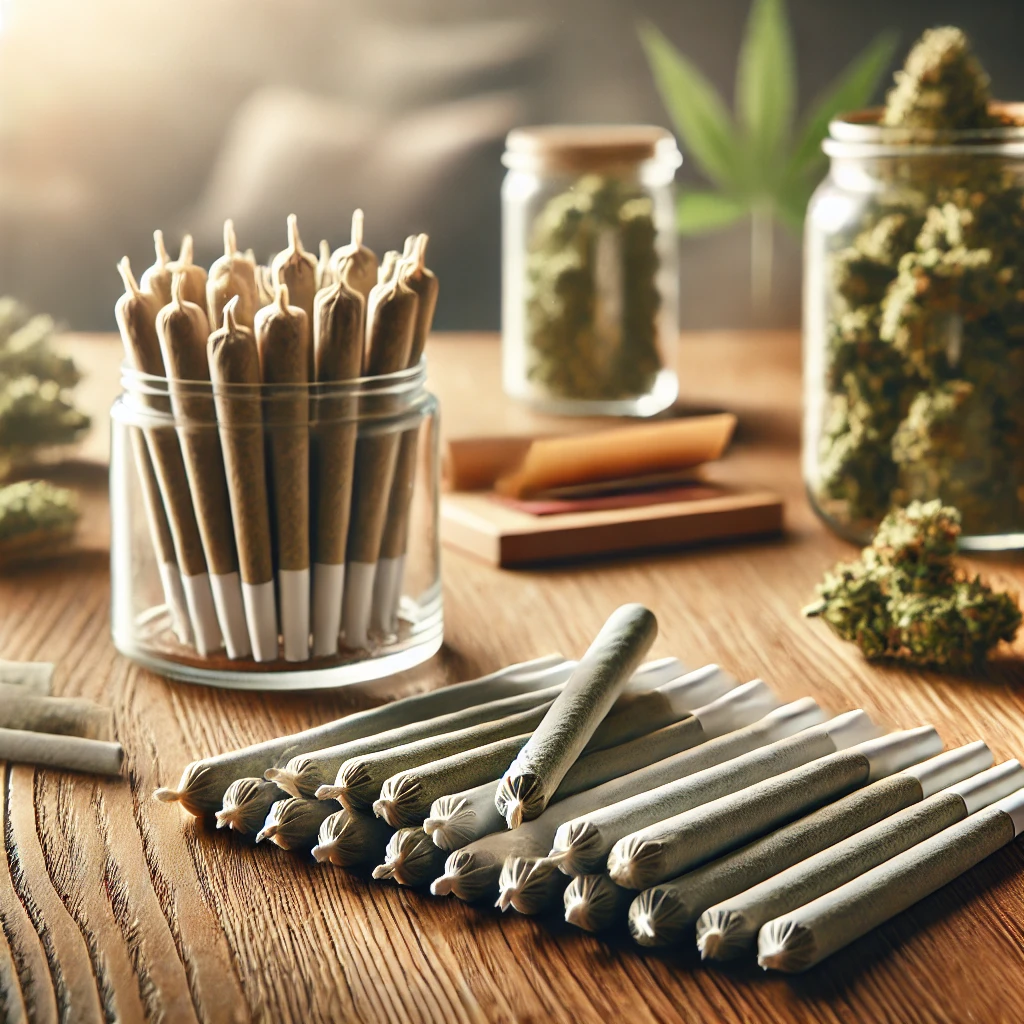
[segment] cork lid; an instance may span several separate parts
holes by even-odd
[[[648,125],[550,125],[518,128],[508,133],[503,163],[509,168],[519,170],[603,171],[613,168],[638,164],[651,160],[663,161],[674,170],[682,161],[674,136],[664,128]]]

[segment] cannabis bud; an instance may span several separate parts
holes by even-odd
[[[822,617],[839,637],[857,644],[869,660],[888,658],[924,666],[963,670],[978,666],[1001,641],[1012,641],[1023,619],[1015,595],[994,592],[978,576],[971,577],[954,559],[961,528],[959,511],[936,500],[928,503],[914,502],[906,508],[892,511],[884,518],[871,545],[864,549],[858,562],[837,564],[818,588],[819,600],[805,609],[805,615]]]
[[[10,298],[0,298],[0,475],[8,471],[12,464],[28,461],[34,449],[68,444],[78,439],[90,424],[89,417],[76,408],[73,401],[72,390],[80,380],[80,374],[73,360],[57,351],[53,345],[55,326],[51,318],[43,315],[31,316],[21,304]]]
[[[662,300],[656,282],[659,265],[652,199],[638,188],[618,179],[592,174],[581,177],[570,189],[549,199],[534,221],[527,263],[526,309],[529,379],[553,396],[566,399],[613,400],[642,396],[650,391],[663,364],[658,348],[658,315]]]
[[[9,563],[57,552],[60,542],[67,540],[73,533],[80,515],[76,497],[72,491],[38,480],[25,480],[0,488],[0,563]]]
[[[855,226],[835,239],[828,267],[829,310],[824,379],[828,394],[813,491],[821,511],[854,535],[865,537],[890,508],[935,498],[960,509],[965,533],[979,535],[1018,532],[1024,521],[1024,215],[1024,176],[993,147],[993,153],[927,150],[936,132],[987,129],[1005,122],[990,102],[988,80],[960,29],[940,28],[927,31],[911,52],[888,97],[881,124],[908,130],[893,141],[893,155],[866,168],[878,181]],[[909,151],[910,142],[925,144],[917,154]],[[901,142],[909,144],[907,157],[898,155]]]

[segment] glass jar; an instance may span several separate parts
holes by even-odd
[[[999,106],[1005,127],[927,133],[878,125],[878,111],[864,112],[833,122],[823,148],[831,159],[830,173],[811,199],[806,222],[804,300],[804,478],[813,508],[837,534],[858,543],[867,543],[885,512],[916,499],[939,499],[961,510],[965,549],[994,550],[1024,547],[1024,132],[1020,107]]]
[[[643,126],[548,127],[517,129],[508,134],[503,162],[508,169],[503,188],[503,372],[505,392],[544,411],[564,414],[651,416],[671,406],[679,393],[675,362],[678,328],[678,264],[672,179],[682,160],[673,137],[665,129]]]
[[[426,387],[426,362],[406,371],[341,383],[280,386],[171,381],[122,368],[122,392],[111,411],[112,633],[117,650],[149,668],[178,679],[225,687],[270,690],[332,687],[375,679],[408,669],[430,658],[442,644],[443,626],[438,523],[439,501],[438,404]],[[308,468],[309,488],[295,488],[296,503],[283,507],[292,495],[274,491],[272,446],[284,443],[290,459]],[[289,418],[308,409],[308,426]]]

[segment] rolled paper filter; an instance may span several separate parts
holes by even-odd
[[[496,740],[514,738],[520,741],[539,723],[550,706],[549,701],[521,712],[468,727],[377,750],[346,760],[338,771],[334,787],[330,787],[330,797],[353,809],[373,808],[374,813],[386,819],[397,809],[389,800],[380,801],[382,785],[392,776],[455,754],[464,754]],[[495,774],[502,769],[495,767]]]
[[[123,748],[117,743],[65,735],[59,735],[0,727],[0,762],[25,763],[43,767],[76,771],[94,774],[119,775],[123,758]]]
[[[331,812],[331,808],[320,801],[290,797],[273,802],[262,829],[256,835],[256,843],[268,839],[285,850],[309,849],[315,844],[323,821]]]
[[[364,423],[356,448],[351,514],[347,547],[345,592],[343,602],[343,631],[346,645],[353,649],[369,649],[374,581],[401,437],[401,424],[385,421],[376,424]],[[407,368],[414,338],[419,296],[399,276],[374,287],[367,302],[367,345],[363,370],[365,376],[374,376],[394,373]],[[355,288],[355,283],[349,271],[346,280]]]
[[[499,875],[497,900],[494,905],[504,912],[511,908],[525,915],[536,915],[556,904],[569,881],[558,869],[556,864],[544,857],[533,858],[529,857],[511,856],[503,864]]]
[[[537,818],[514,829],[495,832],[484,836],[451,853],[445,863],[444,873],[432,885],[431,890],[437,895],[453,894],[467,902],[495,896],[502,865],[508,857],[543,858],[551,847],[558,829],[564,822],[578,818],[625,794],[641,793],[664,780],[666,773],[671,777],[678,777],[675,772],[686,773],[687,767],[677,758],[670,758],[623,777],[578,793],[551,805]],[[777,714],[771,732],[797,728],[799,724],[821,719],[821,711],[808,699],[789,706],[788,714]],[[717,756],[728,756],[729,748],[718,750]],[[699,749],[687,753],[688,758],[701,753]],[[757,738],[766,743],[763,729]],[[557,866],[559,858],[550,858]],[[698,756],[696,764],[703,763]]]
[[[373,810],[397,827],[424,823],[433,804],[442,797],[482,786],[498,778],[503,768],[529,738],[528,734],[509,736],[402,771],[387,779],[380,788],[380,797]],[[645,693],[623,694],[584,750],[591,752],[573,766],[556,795],[568,795],[562,787],[570,776],[596,779],[569,791],[577,791],[610,777],[590,770],[578,771],[582,762],[600,752],[605,763],[620,762],[624,753],[631,768],[658,759],[650,752],[665,745],[672,754],[681,747],[666,737],[643,735],[643,715],[638,716],[646,697],[662,697],[667,692],[678,701],[676,718],[689,714],[682,705],[686,693],[709,692],[731,684],[731,678],[718,672],[697,681],[686,677]],[[497,817],[491,832],[505,825],[492,800],[495,786],[491,794],[492,813],[487,820]],[[621,751],[620,739],[628,743],[641,738],[646,742],[636,750]],[[429,830],[432,835],[439,828],[436,819]],[[656,730],[661,722],[653,721],[649,724]]]
[[[278,599],[285,660],[293,663],[309,659],[310,615],[309,463],[309,368],[311,357],[309,321],[304,310],[290,303],[288,286],[278,280],[276,303],[257,311],[254,331],[258,347],[265,399],[268,463],[273,509],[273,525],[277,559]]]
[[[1019,790],[959,822],[791,912],[766,923],[758,934],[758,963],[764,968],[794,973],[808,969],[971,869],[985,858],[1013,841],[1024,829],[1024,790]]]
[[[153,233],[155,253],[155,262],[143,272],[139,281],[139,285],[142,290],[151,293],[158,301],[160,306],[165,305],[171,301],[171,290],[173,270],[162,230],[157,229]]]
[[[526,498],[553,488],[595,483],[606,480],[620,480],[688,469],[720,457],[729,443],[736,424],[735,415],[724,413],[562,437],[537,439],[532,442],[517,468],[494,481],[494,489],[500,494],[515,498]],[[498,452],[499,457],[508,458],[506,453]]]
[[[278,626],[275,602],[268,487],[266,476],[259,356],[254,333],[236,320],[238,300],[234,298],[225,306],[223,327],[209,335],[207,352],[239,567],[242,598],[252,653],[257,662],[274,661],[278,654]]]
[[[374,252],[363,244],[364,226],[364,212],[357,208],[352,215],[351,242],[332,253],[330,266],[340,277],[345,270],[350,285],[368,301],[370,293],[377,283],[378,273],[378,261]]]
[[[313,461],[316,482],[312,614],[314,656],[335,655],[339,647],[346,557],[358,425],[356,397],[341,392],[335,385],[358,378],[361,374],[365,325],[365,301],[343,276],[317,294],[314,304],[313,340],[316,381],[318,388],[313,439]]]
[[[182,299],[200,307],[209,332],[212,326],[209,322],[206,295],[206,289],[208,276],[205,267],[194,263],[194,243],[192,234],[186,234],[182,241],[178,258],[169,265],[172,275],[172,293],[173,295],[173,279],[181,278],[180,286]]]
[[[381,820],[371,815],[342,809],[329,814],[322,822],[319,830],[317,844],[312,847],[312,855],[320,863],[328,862],[338,867],[353,867],[373,864],[377,861],[393,833],[392,829]]]
[[[669,758],[708,738],[707,733],[693,727],[693,719],[686,719],[616,746],[584,755],[570,769],[556,791],[552,803]],[[479,838],[507,827],[504,819],[498,811],[494,799],[499,784],[498,780],[435,799],[423,826],[440,848],[451,851],[460,848]],[[755,682],[735,689],[727,694],[736,712],[734,722],[741,724],[756,720],[774,705],[774,698],[763,683]],[[715,671],[704,679],[695,679],[691,700],[696,702],[713,692],[711,685],[719,675],[722,683],[732,679],[715,666],[707,666]],[[691,676],[701,676],[707,670],[699,670]]]
[[[331,254],[331,248],[329,242],[325,239],[320,239],[316,271],[316,285],[318,290],[329,287],[336,282],[337,278],[333,269],[330,264]]]
[[[156,327],[171,397],[171,403],[207,565],[218,624],[230,659],[246,657],[251,653],[224,462],[219,435],[207,351],[208,330],[206,314],[201,307],[184,299],[182,289],[184,277],[175,275],[173,299],[157,314]]]
[[[52,691],[52,683],[55,667],[54,663],[46,662],[23,662],[0,659],[0,684],[18,687],[22,693],[29,693],[39,696],[49,696]]]
[[[724,796],[854,744],[878,732],[863,711],[853,712],[814,726],[823,717],[816,705],[800,707],[800,701],[774,711],[756,724],[701,745],[664,767],[661,780],[638,790],[625,784],[620,795],[609,789],[608,799],[579,819],[567,821],[559,830],[551,851],[568,874],[591,874],[605,869],[608,855],[616,843],[639,829]]]
[[[374,617],[376,628],[383,632],[394,632],[403,581],[416,469],[419,435],[422,424],[418,424],[402,433],[374,585]],[[426,234],[407,237],[401,272],[406,283],[418,296],[416,319],[408,367],[416,367],[422,359],[435,312],[439,291],[439,283],[436,277],[425,265],[425,255],[428,238]]]
[[[373,869],[373,877],[378,880],[392,879],[402,886],[424,886],[437,876],[443,867],[444,855],[420,828],[400,828],[387,843],[384,862]]]
[[[273,804],[286,798],[285,794],[274,784],[260,778],[241,778],[232,783],[225,792],[221,809],[215,813],[217,829],[229,828],[248,836],[254,836],[261,830]]]
[[[930,725],[863,742],[825,756],[652,824],[619,840],[609,854],[607,865],[610,877],[625,888],[644,889],[678,875],[727,852],[756,837],[867,784],[942,751],[942,741]]]
[[[237,296],[234,315],[236,322],[252,331],[254,327],[254,316],[261,305],[254,263],[238,250],[234,224],[229,218],[224,225],[224,254],[212,263],[207,282],[207,314],[211,326],[223,323],[225,306]]]
[[[606,873],[577,876],[571,880],[563,895],[566,922],[589,932],[604,931],[614,927],[625,920],[633,893],[616,885]]]
[[[113,718],[111,709],[85,699],[41,696],[22,686],[0,682],[0,728],[73,736],[108,741],[113,739]]]
[[[167,420],[168,426],[145,427],[144,436],[172,537],[183,590],[197,650],[203,657],[221,648],[223,642],[217,620],[210,580],[182,453],[171,419],[170,398],[157,394],[146,394],[142,399],[153,413]],[[156,330],[156,318],[160,300],[138,288],[125,257],[118,266],[126,291],[115,305],[115,315],[128,359],[136,371],[158,378],[164,375],[163,358]]]
[[[704,958],[726,960],[754,947],[761,926],[841,886],[845,883],[1019,789],[1024,783],[1024,770],[1017,761],[1009,761],[947,787],[820,852],[707,909],[697,922],[697,942]]]
[[[505,696],[546,688],[555,679],[568,677],[572,665],[559,655],[550,655],[530,661],[512,665],[478,679],[439,688],[346,716],[317,727],[193,762],[185,767],[177,788],[161,787],[155,791],[154,798],[166,802],[180,802],[194,816],[212,812],[219,808],[226,790],[236,779],[259,776],[295,752],[311,752],[335,744],[365,737]]]
[[[638,604],[620,606],[608,619],[541,723],[507,770],[496,793],[496,806],[512,829],[539,816],[547,806],[562,780],[603,720],[657,635],[657,620],[650,610]]]
[[[629,913],[629,926],[635,940],[643,945],[656,946],[672,944],[682,940],[705,910],[800,862],[952,784],[991,767],[992,753],[984,743],[980,741],[949,751],[874,782],[693,871],[645,890],[634,900]],[[734,945],[721,933],[714,943],[720,959],[727,947],[743,950],[743,944]],[[756,937],[756,929],[748,937],[751,945]]]
[[[291,305],[298,307],[306,314],[307,324],[312,324],[314,301],[317,290],[317,257],[303,249],[299,234],[296,214],[290,214],[287,219],[288,246],[275,256],[271,264],[271,276],[275,287],[280,284],[286,286]],[[310,361],[306,379],[312,379],[312,350],[309,354]]]

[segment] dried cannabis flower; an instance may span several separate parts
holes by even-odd
[[[962,670],[977,666],[1000,641],[1012,641],[1023,619],[1015,595],[994,592],[983,582],[956,565],[954,556],[961,527],[958,511],[936,500],[926,503],[914,502],[905,509],[893,511],[884,519],[871,545],[863,550],[860,561],[836,565],[818,588],[819,601],[805,609],[805,615],[822,617],[840,638],[856,643],[869,659],[891,658],[925,666]]]
[[[73,360],[53,348],[55,325],[49,317],[41,315],[31,316],[21,304],[11,298],[0,298],[0,476],[14,463],[26,461],[33,448],[66,444],[75,441],[90,425],[89,417],[75,407],[70,393],[80,379],[80,374]]]
[[[953,153],[892,158],[875,169],[882,187],[852,234],[842,239],[830,258],[829,276],[832,298],[825,378],[829,394],[825,427],[820,438],[815,496],[824,513],[854,534],[865,537],[891,507],[937,498],[960,509],[965,533],[980,535],[1019,531],[1024,514],[1024,179],[993,150],[993,156]],[[936,131],[988,128],[1003,123],[990,109],[987,78],[958,28],[928,30],[911,52],[888,98],[882,124],[907,129],[907,142],[927,142]]]
[[[643,192],[617,179],[591,174],[581,178],[568,190],[550,199],[534,221],[527,271],[526,315],[529,352],[528,377],[537,385],[560,399],[617,400],[649,393],[663,364],[658,348],[658,314],[662,301],[655,281],[659,266],[652,200]]]
[[[56,544],[70,537],[74,530],[80,514],[74,493],[40,480],[26,480],[0,488],[0,562],[16,561],[42,549],[53,550]]]

